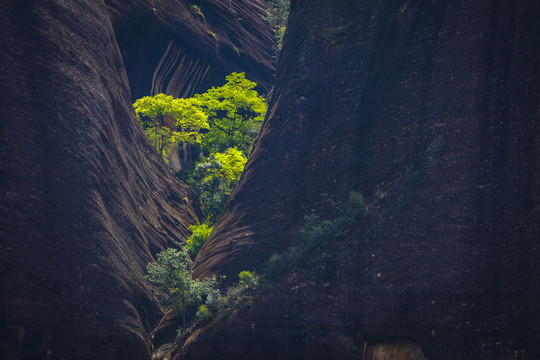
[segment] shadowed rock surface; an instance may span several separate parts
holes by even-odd
[[[240,183],[194,264],[195,275],[224,274],[233,280],[241,270],[261,270],[273,252],[283,252],[298,234],[305,215],[316,209],[324,217],[331,218],[326,199],[344,200],[349,190],[358,190],[370,198],[378,188],[387,193],[368,219],[355,225],[353,232],[312,259],[307,268],[294,270],[250,308],[189,341],[176,359],[256,359],[362,359],[366,345],[399,338],[414,340],[428,359],[536,359],[540,357],[539,260],[539,80],[539,4],[531,1],[428,2],[420,1],[292,1],[291,15],[265,124]]]
[[[219,0],[182,1],[118,0],[106,0],[108,10],[112,15],[112,22],[130,81],[132,100],[162,92],[179,97],[191,96],[196,93],[205,91],[212,86],[224,84],[226,76],[233,72],[246,72],[246,76],[260,85],[260,90],[264,93],[269,90],[273,74],[274,50],[275,40],[270,28],[264,21],[267,6],[260,0],[223,1]]]
[[[187,227],[196,221],[198,213],[189,191],[169,174],[137,123],[131,106],[132,96],[164,91],[180,95],[205,90],[209,83],[235,70],[243,69],[267,88],[271,71],[271,38],[259,15],[264,11],[258,2],[237,1],[229,8],[217,1],[199,2],[206,15],[206,24],[196,23],[184,2],[120,1],[47,1],[8,1],[0,4],[0,43],[1,183],[0,359],[149,359],[152,352],[151,332],[161,316],[158,305],[147,282],[143,279],[144,269],[155,253],[185,240],[189,233]],[[229,54],[235,45],[240,59]],[[210,40],[208,31],[215,32],[218,40]]]

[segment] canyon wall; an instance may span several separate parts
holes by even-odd
[[[0,358],[8,359],[150,359],[153,349],[151,332],[162,315],[152,290],[143,278],[145,266],[158,251],[185,241],[189,233],[187,226],[196,222],[199,212],[188,189],[173,178],[151,146],[135,118],[131,104],[134,97],[164,90],[179,95],[206,90],[207,85],[219,77],[222,83],[229,71],[244,69],[267,88],[272,70],[270,55],[273,42],[270,29],[262,29],[260,15],[265,10],[259,2],[240,1],[228,8],[217,1],[201,2],[201,9],[207,10],[205,23],[196,22],[186,3],[163,1],[17,1],[7,0],[0,4],[0,80],[2,214],[1,225]],[[233,56],[221,56],[232,48]],[[220,17],[229,19],[228,26]]]
[[[162,92],[178,97],[186,97],[205,91],[212,86],[225,84],[225,76],[234,71],[246,73],[247,78],[259,84],[259,90],[264,94],[270,89],[276,59],[274,34],[265,21],[267,5],[261,0],[222,1],[216,0],[181,1],[119,0],[106,0],[107,6],[130,81],[132,100]]]
[[[417,344],[428,359],[537,359],[540,355],[539,264],[539,94],[539,5],[531,1],[458,1],[294,1],[266,121],[240,182],[193,267],[197,277],[221,273],[234,280],[241,270],[262,270],[271,254],[283,252],[299,234],[305,216],[314,209],[324,218],[332,218],[328,198],[342,202],[350,190],[361,191],[372,204],[377,189],[387,195],[376,204],[368,218],[356,224],[349,235],[325,248],[302,268],[295,268],[251,307],[201,335],[189,340],[177,359],[209,359],[218,355],[228,359],[360,359],[379,343],[407,340]]]

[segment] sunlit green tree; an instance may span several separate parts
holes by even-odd
[[[159,94],[152,96],[147,96],[137,100],[133,105],[138,119],[152,144],[167,164],[172,150],[176,148],[180,142],[185,142],[193,144],[202,142],[202,136],[199,129],[209,129],[208,116],[201,110],[201,101],[195,98],[183,99],[177,99],[172,96],[163,94]]]
[[[259,131],[266,112],[267,107],[265,99],[254,90],[257,84],[245,78],[245,73],[233,73],[226,77],[227,83],[220,87],[213,87],[205,93],[194,96],[200,103],[208,118],[210,129],[205,135],[202,145],[203,149],[207,155],[216,152],[224,152],[227,148],[236,147],[246,155],[250,152],[251,146]]]

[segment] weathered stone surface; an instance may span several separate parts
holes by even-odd
[[[212,86],[225,83],[225,76],[234,71],[246,72],[246,76],[260,85],[260,90],[264,92],[269,90],[274,68],[274,37],[270,28],[264,21],[267,6],[260,0],[242,0],[236,1],[205,0],[190,2],[185,1],[115,0],[107,0],[108,11],[112,14],[112,21],[130,81],[132,100],[162,92],[179,97],[191,96],[195,93],[205,91]]]
[[[291,15],[267,118],[241,182],[194,264],[197,277],[219,272],[233,278],[242,270],[261,270],[271,253],[283,251],[298,234],[304,215],[314,209],[330,217],[326,197],[342,201],[349,190],[359,190],[369,198],[378,189],[388,193],[366,221],[357,224],[352,234],[331,246],[305,269],[297,269],[252,307],[188,344],[177,357],[184,359],[209,359],[216,355],[238,359],[259,358],[362,359],[363,343],[399,338],[414,339],[428,359],[535,359],[540,357],[539,262],[539,108],[539,4],[529,1],[430,2],[414,1],[293,1]]]
[[[0,357],[4,359],[149,359],[152,352],[151,332],[161,315],[151,289],[143,278],[144,268],[156,252],[185,240],[188,234],[187,226],[195,222],[198,213],[189,191],[168,173],[135,120],[131,105],[132,97],[164,91],[178,95],[204,90],[209,83],[241,68],[267,88],[271,74],[271,35],[259,16],[265,12],[259,1],[199,1],[206,16],[205,23],[198,22],[183,1],[52,1],[8,0],[0,4],[0,40],[1,176],[2,198],[0,279]],[[216,41],[207,31],[216,33]]]

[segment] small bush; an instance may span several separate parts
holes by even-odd
[[[233,311],[251,303],[253,296],[259,288],[259,277],[256,273],[248,271],[242,271],[239,275],[239,283],[228,288],[226,296],[221,297],[220,302],[220,310],[226,312]]]
[[[242,271],[239,275],[239,284],[243,287],[245,292],[249,292],[254,290],[258,287],[259,283],[259,278],[256,274],[249,271]]]
[[[343,203],[336,203],[330,200],[334,208],[334,220],[321,220],[319,216],[313,210],[311,214],[305,216],[305,224],[300,230],[300,236],[288,249],[284,254],[273,254],[268,262],[264,273],[267,278],[272,279],[276,279],[285,274],[291,265],[302,267],[313,255],[327,244],[347,233],[354,224],[368,215],[369,209],[362,194],[352,190],[349,194],[347,202]]]
[[[382,191],[382,190],[378,188],[376,192],[374,193],[374,197],[376,201],[381,200],[386,197],[387,193]]]
[[[201,322],[204,323],[208,323],[211,319],[212,321],[213,315],[211,311],[210,311],[206,305],[200,305],[196,314],[197,319]]]
[[[187,239],[187,243],[185,249],[193,259],[195,257],[202,247],[206,241],[210,234],[213,228],[208,221],[202,224],[198,224],[189,226],[188,229],[192,231],[192,235]]]
[[[201,9],[196,5],[191,5],[190,8],[190,10],[194,16],[198,18],[204,23],[206,22],[205,17]]]
[[[280,254],[274,253],[269,260],[265,268],[264,273],[266,278],[272,279],[276,279],[283,275],[287,271],[289,266],[289,262],[286,256]]]

